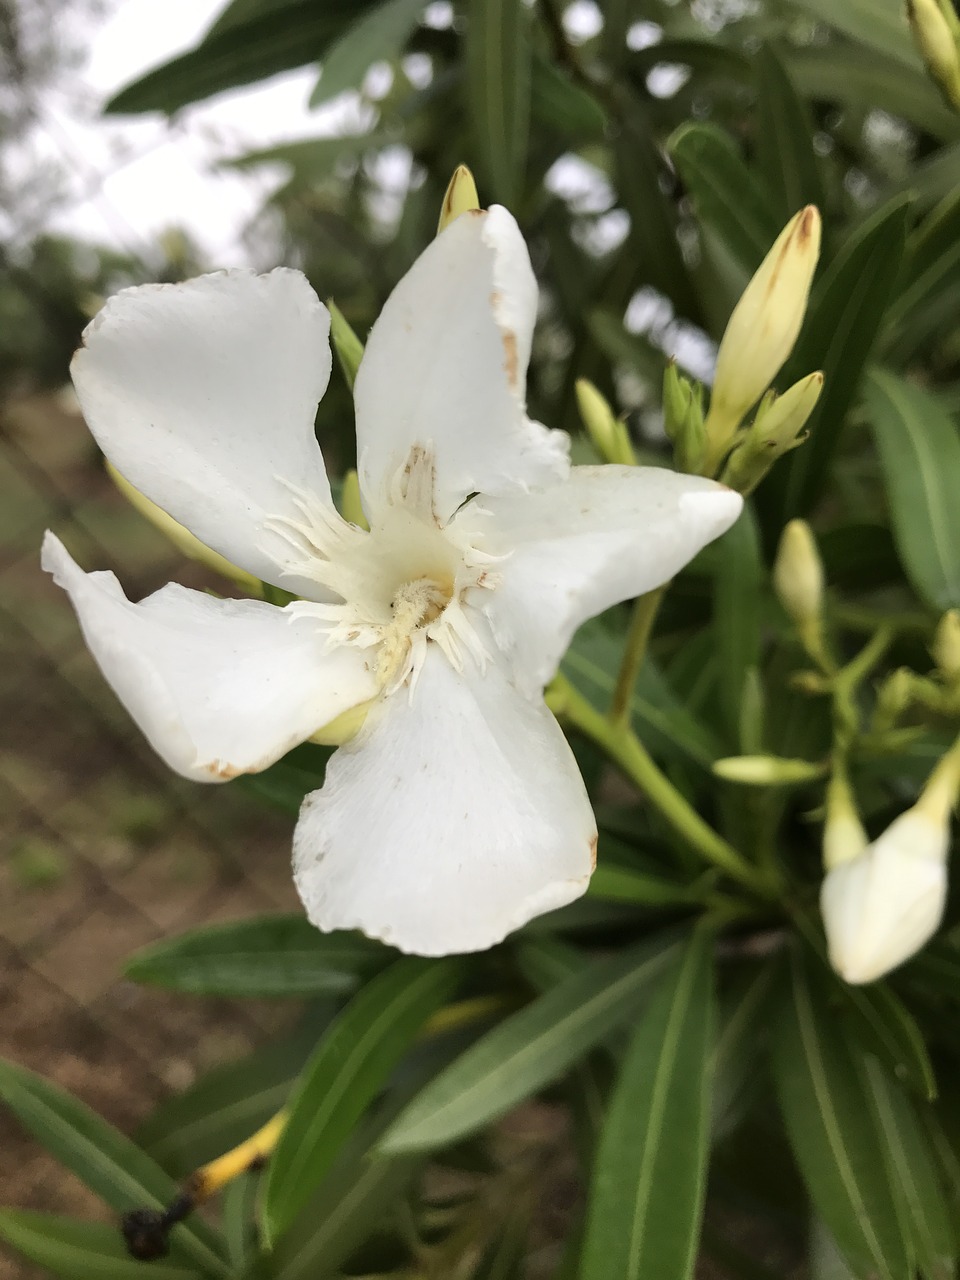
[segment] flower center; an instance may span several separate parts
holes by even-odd
[[[391,486],[390,498],[373,516],[369,533],[345,522],[331,507],[290,486],[298,516],[271,517],[266,527],[281,535],[294,553],[286,563],[300,575],[317,582],[318,598],[293,602],[288,608],[295,615],[316,617],[326,623],[329,647],[345,644],[375,651],[369,663],[381,688],[389,694],[409,680],[412,689],[426,656],[428,643],[436,643],[454,667],[460,670],[467,654],[483,666],[488,656],[475,630],[476,616],[463,606],[466,595],[475,587],[494,588],[498,575],[489,571],[492,558],[449,526],[440,528],[432,510],[433,462],[429,450],[416,445]]]

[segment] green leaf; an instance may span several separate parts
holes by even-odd
[[[838,45],[818,45],[791,49],[784,59],[790,75],[800,94],[805,98],[867,111],[879,109],[900,117],[944,141],[953,141],[960,137],[960,117],[944,104],[930,80],[921,71],[915,71],[896,60],[865,49],[858,50],[856,58],[851,58],[849,50]]]
[[[713,1052],[712,1128],[714,1141],[732,1132],[750,1106],[755,1090],[760,1050],[764,1043],[766,1029],[773,1015],[776,968],[774,964],[767,963],[758,968],[752,965],[742,973],[735,973],[721,999],[719,1011],[719,1028]]]
[[[897,363],[908,362],[924,351],[929,345],[955,328],[960,311],[960,192],[953,192],[937,206],[914,232],[908,241],[901,290],[888,311],[888,324],[893,332],[885,345]]]
[[[710,227],[749,277],[760,264],[781,230],[767,194],[747,167],[732,139],[716,125],[689,123],[683,125],[668,139],[667,149],[692,197],[698,219]]]
[[[848,411],[853,402],[893,290],[904,250],[910,198],[901,196],[881,208],[851,235],[816,286],[798,343],[780,382],[785,386],[817,369],[824,370],[824,389],[807,425],[811,438],[779,465],[760,491],[763,498],[779,499],[778,521],[805,514],[819,498]]]
[[[772,48],[765,44],[757,56],[756,65],[759,92],[757,107],[757,140],[758,158],[768,187],[775,196],[779,223],[784,224],[800,209],[808,204],[824,207],[825,195],[817,158],[813,146],[813,126],[806,103],[800,98],[785,66]]]
[[[676,943],[656,939],[626,953],[587,965],[487,1033],[422,1091],[387,1133],[381,1148],[388,1152],[428,1149],[448,1144],[498,1117],[557,1077],[617,1025],[632,1018],[651,985],[676,953]]]
[[[225,90],[259,80],[321,59],[347,23],[369,6],[370,0],[325,0],[321,5],[312,0],[290,0],[285,4],[272,5],[264,11],[217,28],[195,48],[163,64],[119,91],[107,104],[104,110],[111,114],[136,113],[157,110],[170,114],[182,107]]]
[[[531,111],[537,121],[562,137],[568,147],[572,141],[602,139],[607,125],[606,114],[595,98],[580,87],[563,70],[534,50],[532,62],[531,97]]]
[[[676,210],[666,198],[661,184],[666,174],[666,168],[653,138],[653,129],[640,103],[626,97],[620,127],[613,144],[617,191],[632,220],[628,245],[641,282],[646,282],[658,289],[672,302],[678,315],[696,322],[701,319],[701,304],[678,242]],[[662,363],[658,383],[662,377]]]
[[[0,1237],[29,1260],[65,1280],[143,1280],[146,1274],[153,1280],[194,1280],[205,1273],[194,1269],[189,1270],[166,1261],[151,1262],[148,1268],[128,1254],[118,1229],[104,1224],[85,1223],[39,1213],[4,1209],[0,1214]]]
[[[790,1144],[815,1207],[857,1273],[877,1274],[885,1280],[902,1280],[910,1273],[905,1244],[900,1232],[877,1131],[863,1104],[863,1079],[847,1037],[795,956],[792,969],[792,998],[783,1003],[774,1041],[773,1064],[778,1097]]]
[[[594,1169],[579,1280],[690,1280],[696,1259],[706,1187],[708,1152],[710,1058],[714,1019],[712,980],[712,940],[699,930],[685,946],[681,960],[662,981],[634,1034],[609,1106]]]
[[[900,0],[793,0],[794,4],[818,20],[826,23],[856,42],[866,45],[919,71],[922,67]],[[862,51],[845,50],[848,61],[852,64]]]
[[[648,658],[641,670],[631,704],[632,718],[647,747],[655,754],[687,757],[707,769],[722,753],[721,744],[708,729],[689,712],[653,660]],[[605,709],[614,689],[624,641],[600,623],[588,624],[578,631],[562,662],[562,670],[576,687],[596,707]]]
[[[883,1140],[883,1153],[889,1178],[897,1204],[901,1231],[911,1243],[924,1274],[937,1280],[946,1280],[954,1274],[953,1267],[945,1264],[956,1255],[957,1242],[934,1158],[925,1133],[910,1101],[876,1059],[868,1056],[863,1063],[867,1097]]]
[[[410,1046],[426,1019],[452,994],[462,970],[456,961],[427,961],[409,957],[399,961],[368,983],[329,1028],[303,1073],[289,1107],[289,1120],[271,1161],[266,1179],[262,1219],[264,1233],[268,1243],[280,1238],[328,1170],[340,1146]]]
[[[238,1061],[216,1067],[183,1092],[161,1102],[136,1132],[137,1142],[174,1178],[181,1178],[238,1144],[258,1129],[285,1104],[293,1084],[333,1012],[333,1004],[309,1007],[299,1027],[292,1034],[279,1036]]]
[[[937,1089],[933,1066],[920,1028],[904,1004],[886,982],[866,986],[841,985],[842,995],[857,1015],[854,1030],[864,1047],[878,1056],[899,1079],[906,1081],[922,1099],[929,1101],[936,1097]]]
[[[145,1153],[78,1100],[32,1072],[8,1062],[0,1061],[0,1096],[27,1130],[56,1158],[114,1210],[122,1212],[138,1208],[165,1208],[179,1192],[178,1186]],[[170,1239],[172,1249],[182,1262],[186,1257],[211,1276],[227,1276],[223,1239],[200,1219],[193,1217],[173,1229]]]
[[[651,906],[676,905],[696,901],[696,892],[691,884],[660,874],[637,870],[603,861],[603,841],[601,837],[598,865],[592,876],[588,890],[589,897],[605,900]]]
[[[292,175],[283,190],[288,193],[311,188],[329,179],[336,171],[337,165],[344,160],[354,161],[364,152],[382,147],[385,141],[383,133],[371,132],[330,138],[310,138],[254,150],[220,162],[221,167],[245,170],[268,164],[283,164],[289,166]]]
[[[310,98],[310,107],[317,107],[346,90],[357,88],[373,62],[392,60],[399,56],[418,23],[424,7],[423,0],[387,0],[373,8],[345,31],[329,49],[324,57],[320,78]]]
[[[222,1212],[222,1227],[227,1247],[230,1264],[234,1271],[240,1273],[257,1248],[255,1214],[260,1174],[248,1171],[233,1179],[223,1190],[221,1198]]]
[[[941,611],[960,604],[960,458],[960,442],[956,428],[934,396],[886,370],[871,369],[865,388],[865,403],[878,449],[891,508],[892,525],[901,561],[912,586],[927,603]]]
[[[357,934],[342,932],[322,934],[301,915],[266,916],[200,928],[140,950],[126,962],[125,975],[133,980],[192,994],[253,997],[299,997],[347,992],[357,986],[360,975],[381,968],[392,955],[387,949]]]
[[[531,85],[531,53],[528,30],[528,13],[522,0],[469,0],[465,46],[468,107],[482,168],[490,187],[489,197],[513,208],[518,208],[524,183],[528,144]]]
[[[760,664],[762,629],[761,625],[762,587],[764,574],[759,537],[752,510],[749,504],[731,529],[717,541],[718,564],[714,586],[714,622],[721,673],[719,689],[729,740],[741,748],[741,723],[744,693],[749,671]]]

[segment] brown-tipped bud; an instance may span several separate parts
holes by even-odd
[[[782,534],[773,570],[773,583],[777,595],[786,610],[801,631],[818,622],[822,611],[824,584],[822,565],[813,536],[807,521],[796,519],[788,523]]]
[[[441,210],[438,223],[437,234],[441,232],[463,213],[480,209],[478,193],[473,175],[467,166],[461,164],[456,169],[449,183],[441,205]]]
[[[820,250],[821,225],[819,211],[811,204],[796,214],[781,233],[735,307],[720,344],[707,424],[711,455],[719,461],[740,422],[774,380],[792,350],[801,327]]]

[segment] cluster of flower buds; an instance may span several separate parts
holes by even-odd
[[[765,394],[791,353],[802,325],[820,247],[821,223],[817,208],[809,205],[795,215],[780,234],[735,307],[720,343],[711,400],[705,423],[707,442],[705,471],[714,472],[734,448],[730,463],[730,481],[740,478],[752,489],[778,457],[801,442],[803,428],[815,405],[822,383],[822,374],[812,374],[788,390],[782,397],[766,399],[750,428],[737,439],[743,419]]]
[[[906,12],[917,45],[930,74],[939,86],[944,96],[953,107],[960,109],[960,22],[951,0],[907,0]]]
[[[849,785],[841,769],[836,771],[828,788],[823,847],[825,873],[820,900],[831,965],[846,982],[857,984],[873,982],[912,956],[931,938],[941,922],[947,894],[947,860],[950,838],[950,814],[960,788],[960,740],[940,761],[915,805],[896,819],[876,840],[869,844],[856,810]]]

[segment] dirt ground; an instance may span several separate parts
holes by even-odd
[[[187,1085],[208,1066],[238,1055],[288,1017],[280,1005],[190,999],[136,986],[120,977],[123,959],[140,946],[205,922],[295,907],[289,864],[290,819],[259,807],[233,785],[204,787],[175,778],[146,746],[87,655],[66,598],[38,568],[42,529],[53,527],[85,568],[113,568],[132,599],[139,598],[173,577],[192,586],[206,586],[204,576],[126,505],[106,477],[80,417],[53,397],[37,397],[0,408],[0,1055],[36,1070],[73,1092],[128,1133],[162,1097]],[[0,1109],[0,1204],[102,1218],[100,1205]],[[25,1280],[36,1273],[0,1249],[0,1280]]]

